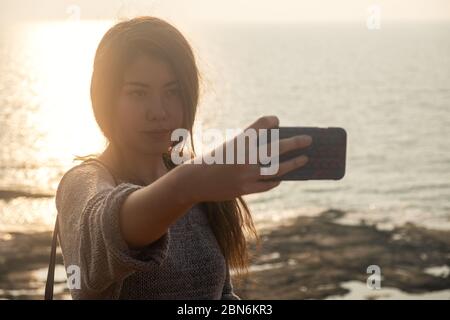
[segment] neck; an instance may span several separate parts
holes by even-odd
[[[147,185],[153,182],[168,172],[163,160],[161,154],[138,154],[131,150],[127,150],[122,154],[122,158],[119,159],[117,150],[113,150],[113,148],[110,144],[105,151],[99,156],[99,159],[104,161],[109,164],[114,168],[120,168],[119,172],[125,177],[132,180],[139,181]]]

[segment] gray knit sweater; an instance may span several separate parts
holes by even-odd
[[[69,270],[79,270],[80,278],[78,289],[76,280],[72,281],[71,295],[75,299],[240,299],[233,292],[229,270],[203,209],[199,204],[195,205],[184,215],[176,221],[160,239],[141,250],[130,250],[121,236],[119,224],[119,210],[127,195],[143,186],[121,181],[116,184],[110,170],[98,161],[88,161],[75,166],[65,173],[59,184],[56,196],[56,205],[59,217],[60,241],[65,267],[74,266]]]

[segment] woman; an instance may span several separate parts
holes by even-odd
[[[73,299],[240,299],[234,294],[229,269],[234,269],[239,273],[246,270],[248,259],[246,233],[257,236],[248,208],[241,195],[270,190],[280,184],[259,175],[259,168],[256,164],[222,165],[193,164],[191,160],[175,166],[168,155],[175,145],[171,141],[171,131],[177,128],[185,128],[191,132],[195,117],[199,91],[199,75],[191,47],[179,31],[165,21],[151,17],[140,17],[116,24],[103,36],[96,53],[91,85],[92,106],[97,123],[108,141],[108,146],[101,155],[80,158],[84,161],[65,173],[59,184],[56,197],[60,239],[66,270],[79,270],[79,278],[70,288]],[[280,153],[306,146],[312,141],[292,138],[280,140]],[[273,116],[259,119],[248,128],[276,128],[279,120]],[[308,159],[301,157],[280,165],[278,176],[304,164]],[[189,158],[193,159],[195,154],[192,148]]]

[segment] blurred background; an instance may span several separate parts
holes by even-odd
[[[338,1],[252,0],[241,1],[179,0],[149,1],[60,1],[2,0],[0,7],[0,298],[42,299],[50,242],[55,216],[54,193],[64,172],[74,165],[73,156],[103,151],[105,141],[94,120],[89,97],[90,76],[96,47],[106,30],[118,21],[140,15],[154,15],[171,22],[185,35],[194,49],[202,76],[202,94],[197,121],[204,128],[243,128],[261,115],[277,114],[281,126],[338,126],[346,129],[348,136],[346,177],[338,181],[283,182],[277,189],[262,194],[246,196],[258,227],[263,234],[266,245],[255,261],[248,278],[236,284],[236,289],[244,298],[421,299],[432,298],[450,300],[450,2],[443,0]],[[381,289],[370,288],[367,282],[369,265],[379,265],[382,276]],[[62,264],[57,267],[57,298],[69,298]]]

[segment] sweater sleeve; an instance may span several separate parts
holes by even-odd
[[[226,277],[222,294],[222,300],[241,300],[239,296],[237,296],[234,292],[232,283],[230,275],[229,268],[228,264],[227,263],[226,272]]]
[[[65,267],[72,266],[78,267],[80,279],[79,286],[71,288],[72,298],[87,299],[101,297],[118,298],[123,280],[136,271],[149,271],[161,265],[167,256],[170,236],[170,230],[158,240],[139,250],[132,250],[128,247],[121,234],[119,221],[119,214],[121,206],[128,195],[143,187],[129,183],[122,183],[115,186],[112,177],[106,169],[94,164],[81,164],[68,171],[61,180],[56,195],[56,205],[59,217],[60,235],[60,240]]]

